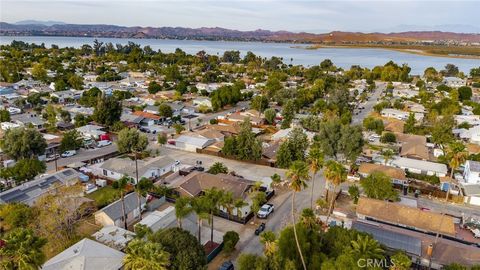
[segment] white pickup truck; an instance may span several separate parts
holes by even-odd
[[[270,214],[274,212],[274,206],[271,204],[264,204],[260,209],[257,214],[258,217],[266,219]]]

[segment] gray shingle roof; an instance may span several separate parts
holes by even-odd
[[[121,218],[123,213],[122,212],[122,205],[121,200],[118,200],[99,210],[99,212],[103,212],[113,220],[117,220]],[[136,192],[132,192],[124,197],[125,210],[126,214],[127,214],[133,211],[138,208],[138,201],[137,194]],[[146,202],[146,200],[142,195],[141,200],[141,204],[147,203]]]

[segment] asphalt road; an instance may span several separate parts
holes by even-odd
[[[373,107],[377,104],[378,100],[382,94],[386,89],[386,85],[388,85],[384,82],[376,82],[376,87],[373,93],[369,94],[366,103],[360,106],[365,108],[361,110],[355,109],[354,112],[358,112],[358,115],[353,114],[352,119],[352,124],[362,124],[363,120],[364,119],[373,111]]]

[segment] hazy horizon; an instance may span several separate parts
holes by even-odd
[[[277,1],[273,0],[253,1],[158,1],[147,0],[137,1],[58,0],[54,1],[34,0],[1,0],[0,21],[11,23],[27,20],[54,21],[72,24],[105,24],[125,26],[156,27],[187,27],[191,28],[208,27],[218,27],[244,31],[260,29],[275,31],[282,30],[296,32],[323,33],[333,31],[383,32],[422,31],[441,31],[475,33],[480,33],[480,18],[477,14],[479,2],[475,1],[363,1],[356,0],[344,1]]]

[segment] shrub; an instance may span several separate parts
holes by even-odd
[[[239,240],[239,235],[237,232],[233,231],[227,231],[223,237],[224,248],[223,246],[223,248],[226,253],[229,254],[234,251],[235,247]]]
[[[387,132],[385,133],[381,136],[380,141],[383,143],[394,143],[396,142],[396,138],[395,134],[394,134],[391,132]]]

